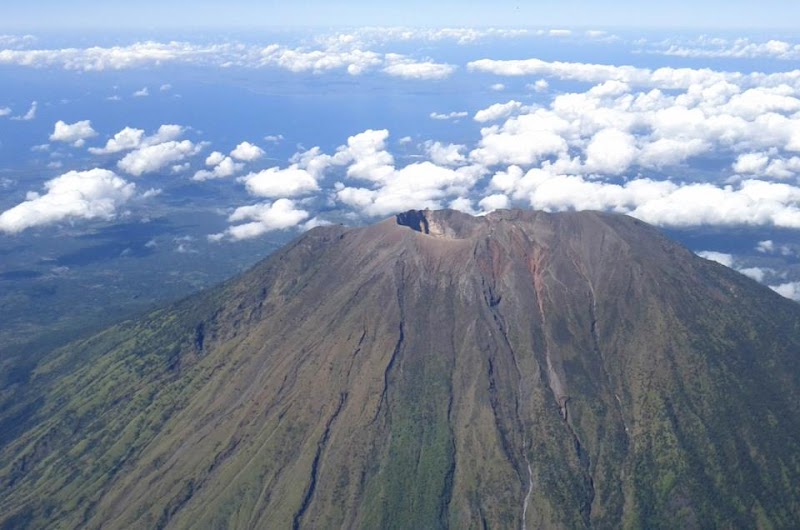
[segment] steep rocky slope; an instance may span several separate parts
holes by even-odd
[[[409,212],[365,228],[323,227],[312,230],[247,273],[209,291],[54,352],[24,379],[0,393],[0,522],[7,528],[674,528],[726,527],[792,528],[800,522],[800,307],[733,271],[700,258],[635,219],[610,214],[499,211],[477,219],[455,211]]]

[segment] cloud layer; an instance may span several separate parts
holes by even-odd
[[[86,171],[71,171],[44,183],[45,193],[29,192],[25,201],[0,214],[0,230],[9,233],[18,233],[28,228],[74,219],[112,219],[117,215],[118,209],[135,195],[135,185],[127,182],[111,171],[103,169],[94,169]]]

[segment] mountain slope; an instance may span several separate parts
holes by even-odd
[[[800,518],[800,307],[733,271],[697,257],[638,220],[610,214],[500,211],[479,219],[453,211],[411,212],[366,228],[323,227],[311,231],[238,278],[137,321],[125,323],[53,353],[31,373],[28,382],[5,388],[0,406],[0,521],[8,528],[331,528],[556,528],[793,527]]]

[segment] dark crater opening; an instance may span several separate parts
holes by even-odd
[[[412,210],[396,215],[397,225],[406,226],[416,231],[426,234],[430,234],[429,223],[424,212],[419,210]]]

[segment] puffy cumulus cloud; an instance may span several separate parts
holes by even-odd
[[[608,80],[581,92],[566,93],[555,96],[547,106],[526,107],[515,101],[493,105],[476,113],[476,120],[506,119],[504,123],[482,128],[480,141],[470,154],[470,160],[486,166],[513,165],[529,166],[552,160],[559,173],[574,174],[622,175],[635,169],[661,169],[681,165],[693,158],[713,152],[717,156],[739,157],[732,167],[741,175],[784,179],[798,174],[800,160],[794,154],[800,151],[800,101],[787,86],[746,89],[725,81],[666,92],[656,89],[637,91],[621,80]]]
[[[716,37],[702,36],[694,39],[684,40],[670,39],[652,44],[640,50],[648,53],[679,57],[696,58],[766,58],[784,60],[795,60],[800,59],[800,44],[774,39],[760,42],[756,42],[749,38],[728,39]]]
[[[174,41],[164,43],[152,41],[138,42],[127,46],[51,49],[0,49],[0,64],[35,67],[49,67],[88,71],[117,70],[174,64],[193,64],[225,68],[234,66],[247,68],[276,67],[298,73],[305,72],[319,73],[342,70],[351,75],[359,75],[371,70],[382,69],[389,75],[409,79],[442,79],[455,72],[456,66],[425,60],[419,61],[404,55],[390,53],[385,54],[365,49],[363,40],[351,36],[339,34],[320,40],[321,48],[292,47],[281,44],[271,44],[266,47],[240,43],[198,44]],[[141,97],[149,95],[149,90],[144,88],[135,92],[134,96]],[[160,90],[170,90],[166,83]]]
[[[289,198],[301,196],[319,190],[317,179],[306,169],[302,169],[295,164],[287,168],[282,169],[275,167],[252,173],[240,178],[245,185],[249,193],[256,196],[271,198]]]
[[[406,79],[429,80],[439,80],[447,78],[455,72],[456,66],[442,63],[438,63],[431,61],[423,61],[419,62],[403,56],[395,54],[387,54],[386,59],[386,65],[383,69],[383,72],[391,76]]]
[[[727,267],[731,268],[733,267],[734,259],[732,255],[727,253],[723,253],[714,251],[700,251],[695,254],[701,257],[721,264]]]
[[[115,134],[113,138],[109,139],[104,147],[100,148],[94,147],[89,148],[88,151],[93,154],[110,154],[133,149],[140,146],[144,137],[144,130],[126,127]]]
[[[270,66],[276,66],[294,72],[310,72],[319,73],[332,70],[345,69],[350,75],[358,75],[372,68],[380,66],[383,62],[382,56],[375,52],[356,49],[346,49],[328,48],[321,50],[292,49],[278,44],[272,44],[261,50],[261,65]]]
[[[0,214],[0,230],[9,233],[17,233],[29,228],[72,219],[111,219],[115,217],[119,208],[135,195],[135,185],[127,182],[111,171],[103,169],[93,169],[86,171],[71,171],[45,183],[46,192],[42,195],[31,191],[25,201]]]
[[[239,240],[248,239],[260,236],[271,231],[288,229],[297,226],[310,216],[309,212],[298,207],[294,201],[287,199],[279,199],[273,202],[266,202],[254,205],[239,207],[229,216],[228,221],[232,223],[241,223],[230,227],[224,232],[209,236],[209,240],[216,241],[224,239]]]
[[[229,157],[218,151],[212,152],[205,160],[206,165],[214,168],[211,170],[200,170],[195,173],[192,180],[201,181],[230,177],[242,170],[245,166],[245,162],[251,162],[263,157],[264,151],[259,147],[246,141],[239,143],[230,153]],[[252,172],[247,178],[258,180]]]
[[[468,112],[464,111],[454,111],[447,113],[431,112],[429,115],[430,118],[436,120],[457,120],[468,116]]]
[[[566,131],[570,124],[554,116],[546,116],[546,121],[539,122],[539,115],[531,114],[513,118],[500,127],[495,126],[481,130],[482,137],[477,148],[470,153],[470,158],[477,163],[486,166],[493,166],[503,164],[531,165],[547,157],[567,155],[569,147],[567,141],[563,138],[561,133]]]
[[[370,129],[349,137],[346,146],[341,146],[330,162],[338,165],[345,165],[350,164],[347,170],[347,176],[375,182],[384,182],[390,178],[393,170],[394,158],[386,149],[386,141],[389,136],[389,130],[374,130]]]
[[[466,158],[462,152],[466,149],[466,145],[450,144],[444,144],[440,142],[429,141],[425,143],[425,148],[428,155],[433,163],[442,166],[458,166],[467,163]]]
[[[71,144],[75,147],[80,147],[84,145],[86,139],[93,137],[97,135],[96,131],[92,128],[90,120],[84,120],[69,124],[60,120],[55,124],[53,133],[48,137],[52,141],[57,141]]]
[[[732,254],[713,251],[700,251],[695,253],[701,257],[719,263],[740,273],[758,282],[763,282],[768,273],[774,273],[773,269],[767,269],[759,267],[743,267],[739,262]]]
[[[428,161],[408,165],[401,168],[395,167],[393,156],[385,149],[389,131],[369,130],[349,138],[347,146],[341,146],[331,160],[334,165],[348,165],[346,173],[349,178],[368,182],[370,187],[349,186],[341,182],[335,184],[335,196],[338,201],[368,216],[384,215],[414,208],[440,208],[452,201],[465,196],[485,173],[483,167],[472,165],[455,169],[440,166]],[[448,147],[440,144],[436,148],[447,153]]]
[[[23,48],[33,44],[38,40],[35,36],[27,34],[25,35],[0,35],[0,46],[15,48]]]
[[[555,61],[546,61],[535,58],[528,59],[506,60],[482,59],[467,63],[467,71],[493,74],[501,76],[536,76],[597,84],[609,81],[619,81],[632,86],[676,90],[687,89],[693,86],[707,87],[721,83],[728,83],[744,88],[790,86],[796,93],[800,88],[800,70],[771,73],[754,72],[748,73],[715,71],[710,69],[703,69],[664,67],[654,69],[634,67],[634,66]]]
[[[11,120],[20,121],[30,121],[35,119],[37,114],[38,106],[38,101],[33,101],[27,112],[25,114],[11,117]]]
[[[532,90],[538,93],[546,92],[549,88],[549,82],[544,79],[539,79],[533,83],[526,85],[527,90]]]
[[[50,49],[0,50],[0,64],[7,64],[34,67],[58,67],[70,70],[97,71],[108,70],[117,70],[177,63],[215,64],[215,65],[252,63],[253,52],[248,48],[234,44],[200,45],[174,41],[167,43],[147,41],[126,46]]]
[[[490,189],[500,191],[516,200],[527,202],[531,207],[548,211],[569,210],[605,210],[628,214],[650,223],[662,226],[684,227],[706,225],[730,226],[743,225],[800,228],[800,187],[760,180],[746,180],[735,186],[731,185],[719,186],[708,183],[681,184],[665,180],[661,181],[644,178],[633,179],[621,184],[588,179],[582,176],[551,173],[554,167],[545,165],[544,169],[536,168],[526,171],[515,165],[504,171],[499,171],[491,178]]]
[[[185,130],[183,126],[172,124],[166,124],[160,126],[158,130],[150,136],[146,136],[144,130],[129,127],[125,127],[108,140],[104,147],[91,147],[87,150],[93,154],[99,155],[112,154],[154,145],[175,140],[181,137]]]
[[[529,29],[456,27],[440,28],[378,27],[380,28],[366,27],[347,33],[338,32],[317,37],[318,42],[326,46],[345,45],[355,45],[364,46],[370,44],[385,44],[391,42],[426,41],[436,42],[441,41],[452,41],[460,45],[465,45],[488,39],[508,39],[541,35],[542,33]]]
[[[250,162],[260,159],[265,154],[264,150],[257,146],[246,141],[244,141],[237,145],[230,153],[231,157],[239,161]]]
[[[414,208],[423,208],[438,209],[444,206],[443,200],[463,197],[482,175],[482,168],[467,166],[456,169],[444,168],[427,161],[408,165],[402,168],[389,168],[382,184],[375,188],[349,187],[341,183],[336,184],[336,199],[368,216],[386,215]]]
[[[756,250],[763,253],[772,253],[775,248],[775,243],[771,240],[762,240],[757,243]]]
[[[359,156],[366,160],[370,155],[370,148],[374,154],[375,146],[382,146],[385,139],[380,131],[368,131],[351,138],[349,145],[340,147],[336,155],[332,156],[321,152],[318,146],[304,152],[296,153],[290,160],[291,164],[285,168],[273,167],[240,177],[238,181],[244,183],[247,190],[252,195],[269,198],[292,198],[302,196],[319,190],[318,180],[327,168],[333,165],[343,165],[354,160],[354,156]],[[365,172],[369,171],[368,162],[361,170]],[[374,164],[381,164],[379,160]]]
[[[205,170],[200,170],[195,173],[192,179],[196,181],[202,181],[230,177],[242,170],[245,164],[236,162],[230,157],[222,155],[221,159],[213,155],[221,155],[221,153],[215,152],[206,159],[206,164],[214,166],[211,171]],[[209,161],[216,162],[213,164],[209,164]]]
[[[134,176],[141,176],[142,174],[155,172],[196,154],[200,151],[201,147],[188,140],[179,141],[174,140],[141,147],[125,155],[117,164],[118,168],[127,173]]]
[[[774,291],[783,296],[792,300],[800,302],[800,282],[788,282],[777,285],[770,286]]]
[[[11,108],[7,107],[0,107],[0,117],[4,117],[10,115],[12,111]]]
[[[138,90],[133,93],[133,97],[146,97],[150,95],[148,87],[142,87],[144,88]]]
[[[208,155],[205,161],[205,164],[210,167],[216,166],[225,160],[226,156],[222,153],[218,151],[214,151]]]
[[[767,152],[753,152],[739,155],[736,160],[732,165],[732,169],[738,174],[759,176],[780,179],[786,179],[800,174],[800,157],[794,156],[789,158],[777,157]]]
[[[764,240],[758,242],[755,248],[758,252],[768,254],[778,254],[784,256],[793,256],[800,255],[800,246],[785,244],[778,244],[771,240]]]
[[[494,104],[485,109],[477,111],[473,118],[476,121],[480,123],[495,121],[506,118],[515,113],[520,112],[523,108],[523,104],[515,100],[511,100],[506,103],[500,103]]]
[[[473,207],[473,201],[466,197],[457,197],[449,202],[447,205],[447,208],[460,211],[472,215],[478,215],[479,213]]]
[[[505,209],[510,207],[511,203],[508,197],[503,194],[491,194],[481,199],[478,204],[482,211],[488,213],[500,209]]]
[[[612,128],[606,128],[596,133],[589,142],[585,150],[586,158],[585,167],[590,172],[597,172],[612,175],[619,175],[626,171],[634,160],[637,152],[636,140],[631,134]]]
[[[757,267],[746,267],[737,269],[741,273],[760,283],[764,281],[766,274],[769,270]]]

